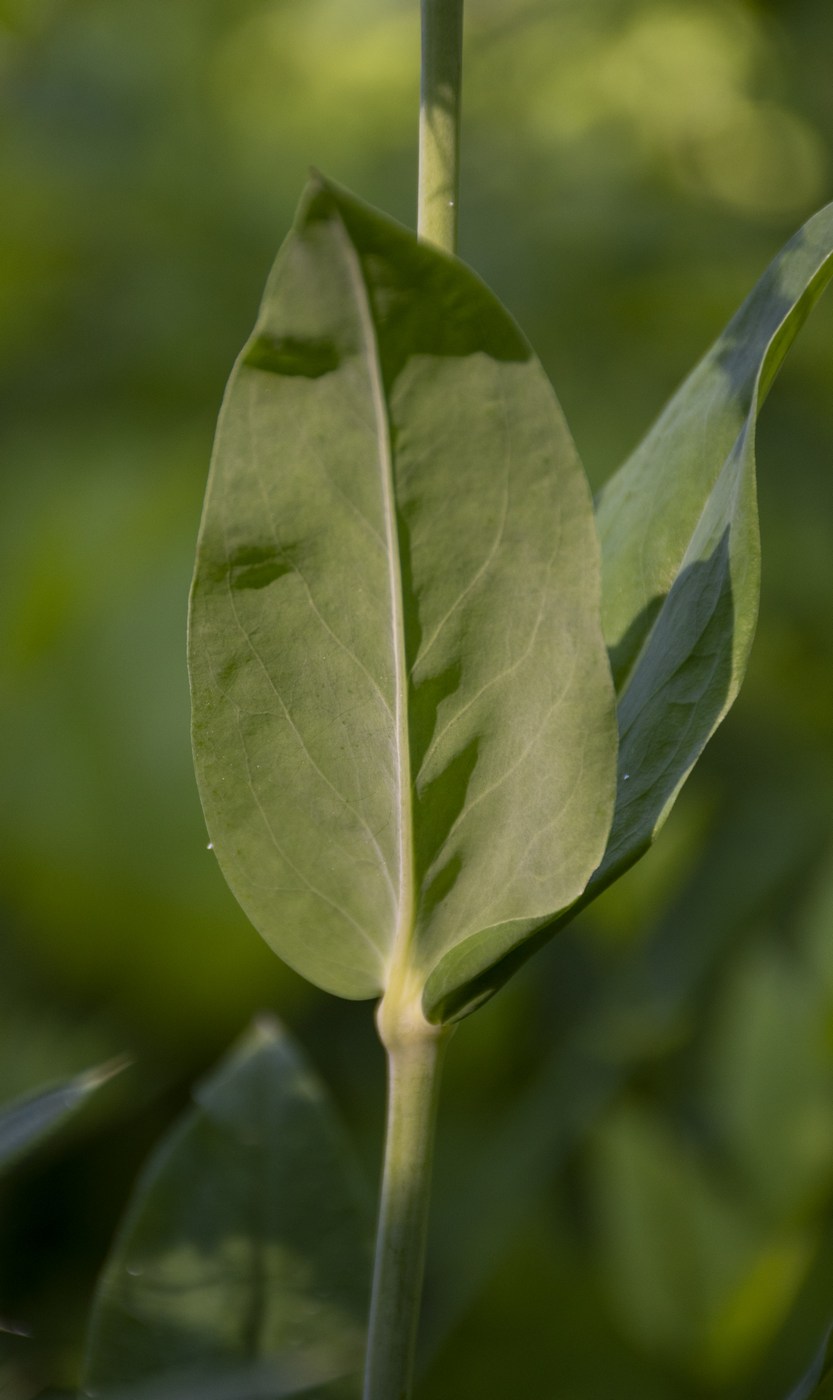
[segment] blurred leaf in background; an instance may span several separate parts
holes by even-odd
[[[37,1093],[0,1107],[0,1173],[4,1172],[78,1113],[97,1090],[125,1066],[118,1061],[91,1069],[62,1084],[46,1087]]]
[[[304,985],[272,956],[235,907],[208,851],[189,755],[183,624],[196,528],[218,400],[311,163],[407,223],[414,223],[418,29],[417,0],[1,0],[0,10],[0,396],[3,718],[0,832],[0,1095],[4,1100],[127,1050],[136,1057],[117,1125],[93,1122],[10,1175],[0,1200],[0,1316],[23,1320],[32,1337],[0,1336],[0,1380],[13,1400],[77,1384],[85,1308],[130,1184],[150,1145],[184,1104],[188,1085],[235,1037],[257,1007],[273,1005],[300,1036],[349,1119],[364,1160],[376,1171],[383,1074],[367,1006],[339,1006]],[[804,330],[761,419],[758,445],[763,546],[763,612],[745,690],[651,855],[458,1035],[450,1059],[440,1143],[424,1363],[426,1396],[670,1400],[783,1400],[810,1363],[833,1315],[833,643],[832,308],[822,303]],[[795,228],[833,193],[833,10],[825,0],[481,0],[469,6],[461,252],[511,308],[548,368],[596,488],[620,462]]]
[[[111,1397],[138,1383],[174,1392],[179,1385],[196,1390],[236,1379],[244,1393],[246,1373],[272,1374],[273,1387],[281,1394],[302,1393],[339,1400],[355,1395],[362,1362],[371,1262],[372,1213],[369,1196],[323,1088],[279,1024],[261,1018],[193,1094],[194,1102],[155,1151],[142,1174],[97,1290],[84,1373],[84,1394]]]

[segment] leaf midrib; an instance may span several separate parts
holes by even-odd
[[[414,878],[414,850],[411,793],[411,765],[408,705],[408,670],[401,566],[394,480],[392,435],[378,350],[378,331],[372,309],[369,292],[359,257],[343,219],[337,212],[335,222],[343,246],[347,271],[356,300],[371,389],[380,472],[391,610],[394,669],[394,732],[397,778],[398,842],[398,904],[395,930],[388,957],[387,970],[403,964],[413,930],[415,901]]]

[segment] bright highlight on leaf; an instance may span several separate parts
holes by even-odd
[[[474,979],[580,896],[603,853],[613,806],[616,739],[612,688],[599,619],[599,563],[589,491],[557,402],[537,360],[506,311],[470,271],[340,190],[315,180],[270,280],[256,329],[234,372],[222,412],[199,545],[190,634],[195,759],[210,835],[225,876],[255,925],[280,955],[321,987],[348,997],[377,996],[393,983],[419,996],[431,1020],[467,1010]]]

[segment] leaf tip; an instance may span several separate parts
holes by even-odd
[[[263,1048],[277,1043],[285,1038],[285,1033],[279,1019],[271,1012],[262,1011],[258,1013],[253,1019],[250,1031],[251,1042],[257,1048]]]
[[[84,1072],[77,1077],[76,1084],[79,1089],[86,1092],[91,1092],[132,1066],[134,1062],[132,1057],[126,1054],[121,1054],[105,1062],[101,1065]]]

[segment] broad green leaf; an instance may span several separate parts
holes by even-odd
[[[198,550],[190,629],[195,762],[211,840],[228,882],[257,928],[283,958],[325,989],[350,997],[375,997],[394,975],[423,993],[424,1010],[434,1020],[460,1011],[473,979],[579,897],[603,853],[612,811],[616,739],[609,669],[599,625],[598,553],[588,489],[561,413],[541,366],[506,311],[470,271],[342,191],[316,178],[271,276],[256,328],[235,369],[222,411]]]
[[[833,205],[812,218],[780,253],[727,328],[673,398],[641,445],[601,492],[597,515],[603,555],[603,621],[617,688],[620,740],[617,809],[604,860],[587,893],[591,896],[634,862],[653,841],[705,744],[734,701],[745,672],[757,616],[760,573],[755,471],[755,420],[794,337],[833,274]]]
[[[743,802],[713,832],[709,848],[652,927],[600,981],[584,988],[577,1017],[503,1112],[497,1109],[476,1140],[458,1142],[447,1164],[450,1189],[438,1199],[434,1232],[438,1253],[433,1274],[428,1347],[438,1352],[498,1266],[559,1171],[630,1080],[641,1084],[647,1068],[680,1041],[681,1025],[687,1024],[706,987],[724,982],[722,961],[734,934],[759,924],[777,892],[807,886],[807,848],[815,850],[818,835],[809,814],[780,831],[763,813]],[[828,1278],[817,1286],[823,1299],[831,1296]],[[802,1310],[814,1339],[811,1309]]]
[[[21,1099],[0,1109],[0,1174],[8,1169],[30,1150],[61,1127],[82,1107],[98,1088],[124,1067],[124,1062],[120,1061],[87,1071],[62,1084]]]
[[[369,1284],[372,1222],[362,1186],[324,1092],[284,1033],[271,1023],[258,1024],[211,1077],[194,1092],[195,1103],[153,1155],[138,1184],[124,1225],[98,1287],[88,1348],[84,1391],[115,1399],[127,1385],[170,1395],[214,1392],[243,1400],[269,1384],[275,1396],[308,1392],[337,1398],[353,1396],[360,1366]]]

